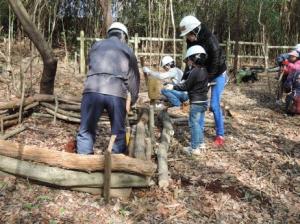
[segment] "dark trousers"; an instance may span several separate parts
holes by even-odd
[[[125,152],[126,148],[125,135],[126,131],[125,128],[126,106],[126,101],[124,98],[108,95],[97,93],[84,93],[81,104],[81,121],[80,128],[79,132],[77,136],[77,152],[80,154],[93,154],[93,147],[95,140],[96,133],[97,123],[104,109],[107,111],[110,121],[111,127],[111,131],[112,135],[117,135],[112,151],[114,153],[121,153]]]

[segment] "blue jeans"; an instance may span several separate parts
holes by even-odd
[[[224,136],[224,123],[222,111],[221,106],[221,102],[222,94],[224,90],[224,88],[228,80],[227,72],[226,71],[212,81],[217,83],[213,86],[212,85],[211,94],[211,99],[210,106],[211,110],[213,113],[215,122],[216,130],[216,135],[219,136]]]
[[[205,112],[207,108],[207,103],[204,103],[200,104],[192,104],[190,105],[189,120],[189,124],[191,135],[191,145],[192,149],[196,149],[200,144],[204,143],[204,136],[203,131],[204,129],[202,125],[201,127],[201,124],[204,125],[204,120]]]
[[[181,106],[182,102],[186,101],[188,100],[188,96],[185,92],[181,91],[173,90],[162,89],[161,92],[168,100],[173,106]]]
[[[111,133],[117,136],[112,151],[114,153],[121,153],[125,152],[126,148],[125,134],[126,132],[125,126],[126,106],[126,101],[124,98],[108,95],[97,93],[84,93],[81,104],[81,121],[80,128],[79,132],[77,136],[77,153],[82,154],[93,154],[93,146],[95,141],[96,133],[97,123],[104,109],[106,109],[110,120],[111,128]]]

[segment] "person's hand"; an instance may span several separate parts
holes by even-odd
[[[151,70],[147,67],[143,67],[143,72],[146,73],[150,73]]]
[[[289,61],[287,60],[285,60],[281,63],[284,65],[288,65],[289,63]]]
[[[174,85],[172,84],[168,84],[164,86],[164,89],[171,90],[173,90]]]

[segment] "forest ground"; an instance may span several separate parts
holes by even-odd
[[[113,199],[109,205],[105,206],[103,200],[98,196],[72,191],[42,186],[21,178],[9,177],[0,177],[0,223],[163,223],[300,223],[300,116],[286,116],[281,108],[275,104],[274,94],[269,92],[265,75],[260,74],[258,83],[245,83],[238,86],[229,83],[222,99],[229,108],[231,116],[226,116],[226,145],[222,148],[214,148],[212,144],[214,133],[213,127],[206,127],[205,132],[205,140],[208,148],[198,157],[184,155],[181,148],[188,145],[189,133],[187,125],[174,126],[175,135],[170,148],[168,158],[171,181],[170,186],[164,190],[156,186],[145,189],[135,189],[128,200]],[[33,145],[52,147],[61,151],[69,136],[76,134],[79,125],[58,121],[56,125],[52,125],[52,119],[32,117],[25,118],[25,122],[43,131],[28,130],[8,140]],[[77,74],[73,64],[65,64],[60,61],[58,69],[55,90],[57,94],[80,96],[82,89],[84,77]],[[108,128],[100,127],[95,148],[100,151],[102,142],[107,142],[110,133],[103,134]],[[39,63],[34,69],[37,81],[34,87],[38,91],[38,77],[42,68]],[[3,97],[5,88],[1,85],[0,91]],[[271,75],[272,86],[275,86],[273,75]],[[211,112],[207,112],[207,117],[212,117]],[[156,129],[158,137],[161,130]],[[158,180],[156,175],[153,180]]]

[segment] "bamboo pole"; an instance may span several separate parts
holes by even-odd
[[[86,68],[85,61],[85,54],[84,50],[85,52],[84,42],[85,38],[84,40],[84,32],[82,29],[80,32],[80,72],[83,76],[85,73],[85,66]]]

